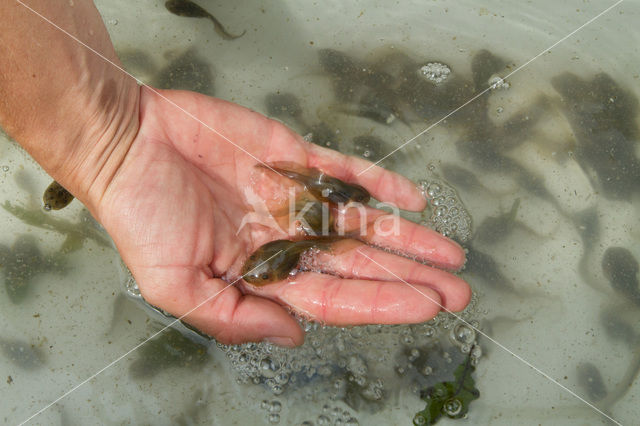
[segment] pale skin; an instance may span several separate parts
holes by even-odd
[[[400,221],[401,233],[383,238],[370,231],[361,241],[347,240],[335,244],[332,250],[318,253],[314,261],[324,273],[302,272],[291,279],[256,289],[238,278],[244,260],[262,244],[287,235],[259,224],[249,224],[236,234],[244,215],[254,210],[246,198],[247,189],[261,196],[287,196],[285,182],[255,172],[258,162],[286,161],[320,169],[335,177],[367,187],[374,198],[397,204],[402,209],[421,211],[426,203],[415,183],[376,166],[360,176],[355,176],[371,164],[306,142],[283,125],[235,104],[187,91],[161,91],[137,85],[133,79],[16,3],[10,1],[0,4],[0,70],[0,123],[53,177],[82,201],[113,238],[121,255],[135,277],[146,300],[225,343],[267,340],[286,347],[302,344],[305,335],[288,309],[331,325],[416,323],[432,319],[442,308],[458,312],[468,304],[471,290],[463,280],[445,270],[457,270],[464,264],[464,251],[455,243],[433,231],[407,221]],[[72,8],[66,1],[34,0],[28,5],[120,65],[98,12],[90,1],[77,0]],[[428,262],[431,266],[372,247],[367,242]],[[180,109],[187,111],[218,132],[212,131]]]

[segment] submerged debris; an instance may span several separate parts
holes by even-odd
[[[474,380],[472,376],[475,368],[472,364],[472,355],[469,355],[465,361],[457,367],[454,373],[454,381],[450,381],[442,382],[421,391],[421,397],[426,403],[426,408],[422,411],[416,414],[413,420],[414,425],[433,425],[444,415],[453,419],[461,418],[466,415],[469,409],[469,404],[474,400],[480,398],[480,392],[476,389]]]

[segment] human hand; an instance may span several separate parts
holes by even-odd
[[[237,105],[191,92],[159,91],[161,96],[144,86],[140,93],[139,129],[121,163],[100,194],[94,194],[91,209],[112,237],[147,301],[225,343],[267,340],[286,347],[301,344],[305,336],[295,320],[287,311],[287,307],[329,325],[414,323],[429,320],[443,307],[453,311],[462,310],[470,299],[470,289],[463,280],[447,272],[365,244],[381,246],[447,269],[458,269],[464,264],[464,252],[457,244],[431,230],[401,219],[398,233],[385,237],[368,231],[361,241],[347,240],[334,243],[330,251],[318,253],[314,260],[325,273],[300,272],[293,279],[257,288],[239,281],[242,266],[247,257],[267,241],[288,237],[283,231],[248,222],[236,236],[244,215],[253,211],[247,194],[255,194],[271,203],[287,196],[287,182],[265,176],[255,166],[259,162],[286,161],[320,169],[332,176],[365,186],[376,199],[393,203],[403,209],[420,210],[425,207],[425,200],[415,185],[403,177],[376,167],[357,177],[370,163],[308,143],[281,124]],[[228,141],[204,126],[194,116],[227,137]],[[373,218],[382,212],[367,208]]]

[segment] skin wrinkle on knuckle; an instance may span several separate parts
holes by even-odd
[[[335,305],[336,296],[339,295],[342,288],[342,282],[338,279],[334,279],[332,284],[330,288],[330,293],[326,299],[326,305],[324,314],[326,319],[326,313],[331,310]]]
[[[375,323],[380,310],[380,294],[383,289],[383,284],[379,283],[375,285],[377,285],[376,294],[374,295],[370,310],[370,323]]]

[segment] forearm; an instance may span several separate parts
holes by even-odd
[[[139,88],[133,79],[72,38],[17,2],[5,0],[0,5],[0,125],[30,153],[46,171],[85,203],[96,202],[116,171],[137,131]],[[120,64],[98,11],[90,0],[23,0],[27,5],[114,63]]]

